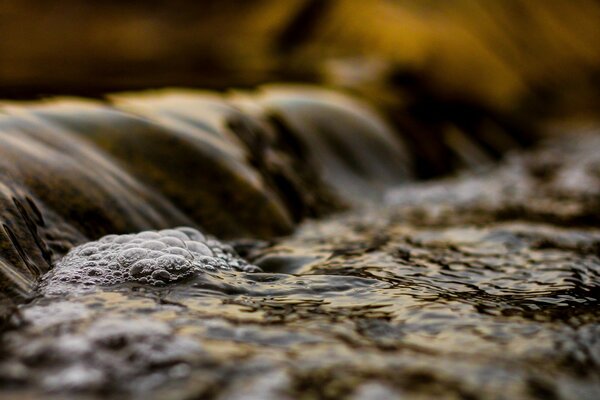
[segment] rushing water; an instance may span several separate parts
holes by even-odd
[[[13,316],[13,329],[4,334],[0,378],[7,393],[36,396],[105,395],[151,398],[399,398],[530,398],[598,399],[600,393],[600,232],[597,228],[600,165],[598,136],[573,136],[568,143],[558,142],[530,156],[516,156],[490,172],[400,188],[388,194],[386,207],[372,207],[303,224],[292,236],[273,242],[247,240],[230,242],[231,247],[189,228],[109,237],[74,248],[42,281],[38,295]]]
[[[317,89],[268,87],[258,92],[223,95],[193,92],[169,92],[113,96],[106,102],[65,101],[0,106],[0,396],[42,398],[54,397],[307,399],[360,398],[536,398],[593,399],[600,398],[600,140],[597,134],[568,134],[530,153],[513,153],[500,166],[479,165],[480,171],[442,180],[408,184],[412,172],[403,140],[372,109],[347,97]],[[472,143],[460,156],[470,160],[482,152]],[[457,127],[452,137],[469,140]]]
[[[0,305],[4,296],[27,298],[39,277],[73,246],[108,235],[184,226],[198,227],[221,238],[267,238],[290,233],[298,222],[308,217],[318,217],[368,199],[379,199],[387,187],[410,180],[409,159],[402,140],[380,116],[361,101],[318,88],[269,86],[258,91],[225,95],[198,91],[164,91],[113,96],[105,101],[65,99],[31,103],[0,103]]]

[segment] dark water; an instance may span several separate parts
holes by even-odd
[[[293,235],[273,242],[233,241],[229,247],[190,229],[110,237],[74,249],[43,279],[37,296],[13,316],[13,329],[5,333],[0,375],[6,393],[37,396],[119,396],[153,398],[419,398],[594,399],[600,397],[600,233],[597,228],[600,167],[598,135],[573,135],[526,156],[515,155],[499,167],[483,173],[399,188],[388,193],[386,203],[303,224]],[[232,253],[236,247],[245,260]],[[102,281],[110,273],[113,281]]]
[[[121,234],[182,226],[197,227],[222,239],[247,237],[267,239],[290,233],[302,219],[319,217],[354,204],[380,198],[387,187],[408,181],[411,176],[410,160],[403,141],[381,117],[362,101],[315,87],[295,86],[270,86],[253,91],[222,94],[209,92],[174,90],[110,96],[108,100],[54,99],[42,102],[0,103],[0,304],[11,298],[28,298],[41,274],[45,272],[72,247],[109,234]]]

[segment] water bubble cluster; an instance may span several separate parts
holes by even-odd
[[[110,286],[129,282],[160,286],[183,280],[203,271],[232,270],[247,272],[254,272],[260,269],[237,256],[232,247],[204,235],[195,229],[186,227],[156,231],[147,231],[136,234],[118,235],[108,235],[97,241],[87,243],[71,250],[42,281],[41,288],[44,293],[61,293],[78,289],[94,288],[98,286]]]

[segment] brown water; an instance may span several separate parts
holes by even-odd
[[[110,96],[110,100],[57,99],[28,103],[0,103],[0,296],[27,298],[41,274],[45,272],[73,246],[108,235],[184,226],[198,227],[221,238],[268,238],[291,233],[295,225],[305,218],[322,216],[360,202],[381,198],[387,187],[408,181],[411,177],[410,162],[402,140],[376,112],[359,100],[319,88],[302,86],[269,86],[256,91],[223,95],[211,92],[172,90]]]
[[[230,243],[245,259],[261,268],[262,272],[244,272],[227,264],[237,259],[231,254],[222,268],[210,269],[199,261],[191,275],[144,283],[134,279],[99,284],[86,262],[118,259],[123,248],[101,249],[94,242],[73,250],[43,281],[39,294],[12,317],[13,330],[5,333],[0,373],[4,393],[35,396],[123,396],[135,398],[414,398],[526,398],[597,399],[600,395],[600,231],[597,227],[600,186],[600,143],[597,135],[571,135],[527,156],[515,155],[498,168],[483,173],[399,188],[388,193],[386,203],[303,224],[293,235],[274,242],[245,240]],[[178,245],[183,249],[227,248],[200,235],[193,244]],[[98,243],[130,243],[136,237],[112,237]],[[57,279],[63,272],[78,277],[70,283]],[[54,290],[53,282],[61,282],[63,290]],[[134,247],[151,238],[146,234]]]

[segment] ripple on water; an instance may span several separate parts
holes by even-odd
[[[523,171],[506,177],[495,175],[467,185],[476,197],[464,196],[465,186],[446,182],[430,183],[433,192],[410,198],[411,188],[398,191],[399,206],[389,210],[369,210],[304,225],[292,236],[264,246],[245,246],[249,261],[239,258],[229,247],[188,228],[103,238],[74,249],[43,280],[38,297],[21,306],[15,318],[16,329],[1,336],[0,380],[34,394],[80,390],[94,398],[107,394],[149,398],[242,398],[250,392],[258,398],[349,398],[353,397],[591,399],[600,398],[600,232],[596,226],[597,191],[596,178],[590,175],[573,189],[573,180],[557,175],[564,190],[538,181],[534,174],[523,180]],[[596,146],[584,146],[592,161],[597,159]],[[571,157],[580,170],[596,171],[579,162],[580,156]],[[501,211],[509,196],[514,209]],[[260,265],[264,272],[257,271],[247,261]],[[563,207],[563,195],[574,207]],[[448,187],[461,197],[448,196]]]
[[[378,213],[367,227],[361,218],[341,217],[305,227],[295,235],[253,255],[269,272],[262,272],[235,254],[230,247],[189,228],[106,237],[73,249],[42,281],[40,298],[22,308],[23,328],[7,336],[7,361],[0,363],[0,377],[12,376],[44,390],[101,392],[109,385],[115,391],[168,394],[182,382],[195,382],[199,394],[221,385],[225,394],[238,393],[246,386],[268,390],[263,378],[278,373],[276,394],[310,387],[340,395],[424,394],[436,397],[494,396],[505,392],[512,398],[534,397],[540,392],[560,398],[594,397],[600,386],[600,357],[598,295],[600,263],[594,251],[600,238],[595,231],[554,228],[544,225],[508,223],[476,227],[422,227],[393,222],[389,215]],[[313,240],[316,235],[337,230],[338,234],[327,240]]]

